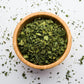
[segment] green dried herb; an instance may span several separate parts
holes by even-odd
[[[11,69],[13,68],[9,68],[9,71],[13,70]]]
[[[72,54],[71,57],[74,57]]]
[[[6,76],[8,76],[8,72],[4,71],[1,72]]]
[[[15,69],[13,70],[17,72],[19,70]]]
[[[52,76],[49,76],[49,78],[52,78]]]
[[[21,22],[22,18],[20,18],[20,20]]]
[[[14,54],[13,56],[11,51],[9,54],[9,58],[12,59],[14,58]]]
[[[42,83],[37,83],[40,84]]]
[[[16,17],[14,18],[12,19],[15,20],[18,18]]]
[[[84,47],[81,45],[80,43],[80,47]]]
[[[5,9],[5,6],[2,7]]]
[[[71,78],[69,69],[66,74],[66,78],[68,81],[70,77]]]
[[[9,49],[5,49],[7,51],[11,51]]]
[[[4,64],[1,65],[4,66]]]
[[[33,70],[30,70],[30,73],[33,73]]]
[[[66,32],[63,27],[58,21],[54,21],[50,19],[38,18],[34,19],[31,23],[26,24],[22,29],[19,34],[18,37],[17,42],[18,40],[18,46],[20,50],[23,55],[24,58],[32,63],[39,65],[44,65],[52,63],[56,61],[61,57],[65,50],[67,45],[67,41]]]
[[[22,75],[24,79],[27,79],[25,72],[23,72]]]
[[[8,72],[5,72],[5,76],[9,75],[8,74]]]
[[[80,35],[80,33],[77,34]]]
[[[59,72],[57,72],[57,74],[58,76]]]
[[[38,80],[40,80],[40,77],[38,77]]]
[[[81,66],[83,64],[84,56],[81,56],[83,57],[79,59],[80,63]]]
[[[68,17],[68,15],[65,16]]]

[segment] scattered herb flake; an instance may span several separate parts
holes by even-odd
[[[7,51],[11,51],[9,49],[5,49]]]
[[[40,77],[38,77],[38,80],[40,80]]]
[[[19,70],[15,69],[13,70],[17,72]]]
[[[25,72],[23,72],[22,75],[24,79],[27,79]]]
[[[80,47],[84,47],[81,45],[80,43]]]
[[[49,73],[52,74],[52,72]]]
[[[72,54],[71,57],[74,57]]]
[[[52,76],[49,76],[49,78],[52,78]]]
[[[66,78],[68,81],[70,77],[71,78],[69,69],[66,74]]]
[[[20,20],[21,22],[22,18],[20,18]]]
[[[58,76],[59,72],[57,72],[57,74]]]
[[[33,73],[33,70],[30,70],[30,73]]]
[[[65,16],[68,17],[68,15]]]
[[[83,64],[84,56],[81,56],[83,57],[79,59],[80,63],[81,66]]]
[[[1,65],[4,66],[4,64]]]
[[[2,7],[5,9],[5,6]]]
[[[42,83],[37,83],[40,84]]]
[[[18,18],[16,17],[14,18],[12,19],[15,20]]]
[[[77,34],[80,35],[80,33]]]
[[[39,3],[36,5],[39,6]]]
[[[11,69],[13,68],[9,68],[9,71],[13,70]]]

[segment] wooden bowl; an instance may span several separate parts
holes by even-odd
[[[71,34],[69,29],[65,22],[59,17],[58,16],[48,12],[35,12],[37,13],[33,13],[27,16],[20,21],[16,27],[15,32],[14,30],[13,41],[13,46],[16,53],[20,60],[27,65],[33,68],[40,69],[48,69],[56,66],[62,62],[67,56],[71,48],[72,40]],[[20,51],[18,47],[17,42],[18,33],[26,24],[30,22],[34,19],[38,17],[51,18],[51,19],[59,21],[63,26],[66,31],[67,35],[68,43],[67,42],[67,47],[64,53],[56,62],[46,65],[36,65],[30,62],[23,58],[23,56]]]

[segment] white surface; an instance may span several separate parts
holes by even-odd
[[[84,0],[82,0],[80,3],[79,0],[50,0],[52,1],[44,0],[0,0],[0,6],[2,6],[0,9],[0,42],[6,41],[6,44],[0,45],[0,55],[6,55],[4,56],[0,56],[0,84],[39,84],[37,83],[46,84],[68,84],[68,82],[66,79],[66,74],[67,70],[71,70],[70,75],[73,77],[68,79],[71,79],[68,81],[72,83],[70,84],[79,84],[78,82],[80,81],[80,84],[83,84],[84,84],[84,79],[82,79],[80,78],[84,76],[84,64],[82,65],[80,65],[78,60],[84,55],[84,48],[83,46],[81,49],[80,44],[81,44],[84,46],[84,23],[82,25],[81,23],[82,21],[84,22],[84,4]],[[16,55],[13,48],[12,42],[12,38],[14,30],[17,24],[20,20],[20,18],[22,18],[29,14],[34,12],[38,12],[39,11],[44,11],[54,13],[57,11],[58,11],[58,13],[57,15],[61,17],[67,24],[68,20],[70,23],[68,25],[70,29],[74,42],[72,42],[72,47],[70,52],[66,59],[63,61],[64,65],[62,63],[59,65],[51,69],[46,70],[42,71],[36,69],[30,68],[30,70],[33,70],[33,73],[27,72],[28,70],[27,71],[28,66],[27,66],[21,62],[20,64],[16,65],[16,67],[14,67],[14,64],[18,61],[20,61]],[[9,52],[5,51],[5,49],[10,49],[11,52],[12,50],[12,54],[16,56],[11,61],[11,66],[10,64],[9,60],[10,60],[8,56],[9,56]],[[12,70],[6,78],[4,75],[3,73],[2,75],[2,71],[6,71],[10,72],[9,71],[10,66],[12,69]],[[7,41],[6,39],[6,35],[9,33],[10,35],[10,40]],[[22,73],[25,72],[27,77],[27,79],[25,79],[22,77]],[[4,35],[4,29],[5,31],[7,27],[7,29],[6,33],[5,38],[2,38],[3,33]],[[7,63],[6,65],[2,67],[2,64],[6,62],[4,61],[7,61]],[[14,18],[16,17],[18,18],[14,21],[11,19]],[[60,10],[62,10],[66,12],[64,13],[60,12]],[[75,21],[75,25],[72,25],[72,22]],[[78,24],[79,24],[78,28],[74,27]],[[64,16],[67,14],[70,16],[68,17]],[[19,70],[16,72],[13,70],[15,69]],[[4,10],[3,6],[7,7]],[[71,55],[73,55],[75,56],[71,58]],[[39,6],[35,5],[39,3]],[[59,72],[59,75],[57,75],[57,72]],[[40,77],[40,80],[37,79],[39,77]],[[31,7],[32,3],[34,5]],[[80,25],[82,26],[81,28],[79,27]],[[78,37],[78,33],[80,33],[80,34]],[[51,76],[52,76],[52,78],[48,78]],[[74,50],[77,49],[78,49],[78,51]],[[31,82],[34,80],[34,83]],[[35,81],[34,78],[36,78],[36,79]],[[51,10],[48,9],[51,8]],[[23,65],[24,67],[24,68],[22,67]],[[71,71],[74,70],[74,72]],[[52,74],[49,73],[52,72]],[[72,74],[75,73],[75,75]],[[77,81],[74,80],[77,79]],[[56,82],[59,81],[61,82]],[[8,65],[8,69],[7,67]]]

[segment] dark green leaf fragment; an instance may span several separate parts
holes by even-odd
[[[80,3],[82,0],[79,0]]]
[[[68,17],[68,15],[65,16]]]
[[[40,80],[40,77],[38,77],[38,80]]]
[[[13,68],[9,68],[9,71],[13,70],[11,69]]]
[[[4,71],[1,72],[6,76],[8,76],[8,72]]]
[[[2,7],[5,9],[5,6]]]
[[[72,54],[71,57],[74,57]]]
[[[5,72],[5,76],[9,75],[8,74],[8,72]]]
[[[11,51],[9,54],[9,58],[12,59],[14,58],[14,54],[13,56]]]
[[[4,66],[4,64],[1,65]]]
[[[80,47],[84,47],[81,45],[80,43]]]
[[[69,82],[69,78],[71,78],[69,69],[66,74],[66,78]]]
[[[24,79],[27,79],[25,72],[23,72],[22,75]]]
[[[44,40],[47,40],[48,42],[48,36],[44,36]]]
[[[8,49],[6,49],[6,51],[11,51]]]
[[[80,63],[81,66],[83,64],[84,56],[81,56],[83,57],[79,59]]]
[[[19,70],[15,69],[13,70],[17,72]]]
[[[16,17],[12,19],[14,20],[14,21],[18,18]]]
[[[30,57],[28,55],[24,55],[22,56],[26,59]]]

